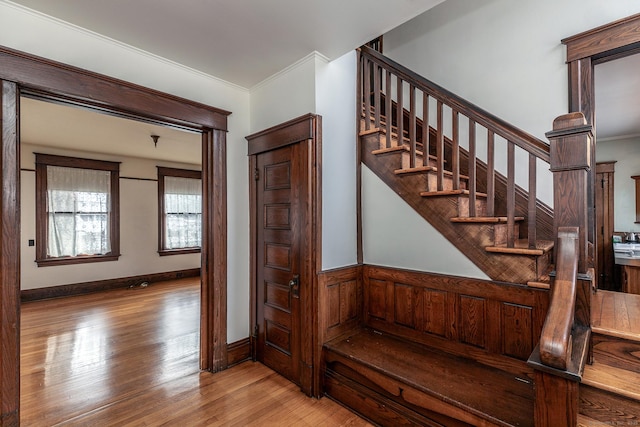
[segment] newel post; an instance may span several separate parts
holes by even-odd
[[[593,159],[593,143],[592,126],[587,123],[584,116],[580,111],[557,117],[553,124],[553,130],[545,134],[550,141],[550,169],[553,173],[554,191],[554,233],[557,237],[559,227],[579,227],[579,252],[578,273],[586,273],[592,265],[588,239],[589,216],[592,215],[592,207],[588,206],[588,193],[591,189],[589,184]]]
[[[571,362],[566,370],[560,370],[542,363],[536,349],[529,360],[535,371],[535,426],[576,426],[579,407],[579,385],[582,373],[581,367],[585,361],[588,353],[591,283],[594,276],[592,253],[588,239],[593,210],[589,203],[593,198],[588,194],[594,190],[591,185],[594,147],[592,129],[581,112],[575,112],[554,119],[553,130],[545,134],[550,142],[550,169],[553,173],[554,199],[554,234],[556,238],[556,249],[559,227],[570,227],[578,229],[578,255],[575,308],[572,331],[570,341]],[[554,299],[554,282],[550,298]]]

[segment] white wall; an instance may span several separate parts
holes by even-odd
[[[364,165],[362,171],[363,190],[362,194],[363,212],[363,240],[364,262],[368,264],[387,266],[459,276],[486,279],[490,279],[441,234],[436,230],[400,197]]]
[[[566,51],[561,39],[632,14],[640,12],[640,3],[632,0],[605,2],[597,0],[549,0],[527,1],[497,0],[448,0],[384,35],[384,54],[449,90],[545,141],[545,132],[551,130],[554,118],[568,111],[568,93]],[[390,260],[395,241],[378,228],[385,227],[382,216],[394,206],[377,183],[370,177],[363,180],[363,217],[365,261],[373,263],[385,262],[414,269],[478,277],[474,268],[446,272],[446,258],[435,256],[417,260],[405,259]],[[406,234],[403,254],[419,253],[425,250],[424,241],[437,241],[442,237],[426,224],[417,240]],[[548,165],[538,162],[538,198],[553,206],[552,178]],[[409,228],[405,223],[417,227],[410,213],[398,205],[393,208],[396,222],[404,225],[394,233],[400,233]],[[444,254],[457,263],[468,262],[465,257],[440,242]],[[517,156],[517,161],[523,162],[522,174],[517,177],[517,182],[526,189],[526,157]],[[498,170],[506,162],[497,158]]]
[[[10,4],[0,2],[0,45],[59,61],[221,108],[233,112],[228,121],[227,148],[228,181],[228,341],[233,342],[246,337],[249,332],[249,290],[248,177],[245,136],[249,134],[249,94],[248,90],[120,43],[45,16],[29,12]]]
[[[158,246],[158,222],[157,181],[157,173],[156,166],[165,166],[196,170],[200,169],[200,165],[181,164],[128,157],[117,157],[77,151],[72,151],[22,144],[21,179],[21,289],[31,289],[85,282],[196,268],[200,267],[200,254],[186,254],[160,257],[157,252]],[[121,256],[118,261],[71,265],[40,267],[35,263],[35,246],[28,247],[28,239],[36,239],[35,222],[35,157],[33,152],[120,162],[120,236]],[[146,180],[126,179],[127,178],[141,178]]]
[[[305,114],[312,113],[322,115],[322,134],[322,270],[351,265],[357,262],[356,203],[356,144],[355,99],[356,58],[355,50],[331,62],[315,51],[280,72],[251,88],[251,132],[258,132]]]
[[[603,141],[598,141],[596,147],[596,156],[598,162],[612,161],[615,160],[614,187],[614,230],[624,232],[640,232],[640,224],[635,224],[636,203],[635,180],[631,179],[631,176],[640,175],[640,141],[640,137],[634,137],[626,139]]]

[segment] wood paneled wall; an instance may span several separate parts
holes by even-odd
[[[363,266],[364,323],[368,326],[381,331],[402,336],[408,339],[441,348],[452,353],[474,358],[490,365],[503,364],[505,355],[514,361],[501,367],[530,376],[530,372],[520,361],[525,362],[531,353],[539,338],[548,307],[548,291],[469,278],[465,278],[371,266]]]
[[[319,315],[320,327],[322,336],[319,341],[323,343],[336,337],[360,325],[362,321],[363,305],[363,292],[361,274],[362,266],[357,265],[323,272],[319,273]]]

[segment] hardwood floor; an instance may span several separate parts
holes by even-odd
[[[191,278],[153,284],[145,288],[124,289],[66,298],[26,303],[22,305],[21,322],[21,426],[96,426],[155,425],[210,426],[227,425],[364,426],[370,424],[329,399],[309,399],[294,385],[260,363],[246,362],[217,374],[200,372],[198,367],[199,319],[199,279]]]

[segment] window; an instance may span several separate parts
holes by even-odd
[[[158,167],[159,237],[159,255],[182,254],[200,252],[202,237],[202,193],[201,172],[197,171]]]
[[[38,266],[58,265],[117,260],[120,255],[119,250],[119,163],[41,154],[36,154],[36,259]]]

